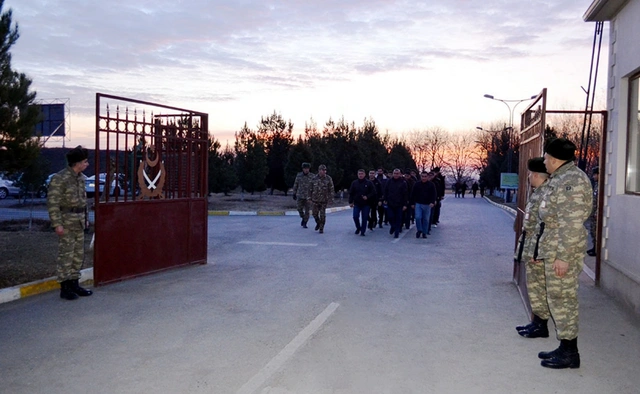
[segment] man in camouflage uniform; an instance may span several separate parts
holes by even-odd
[[[534,190],[530,194],[526,205],[521,238],[518,244],[516,260],[520,263],[525,262],[526,266],[527,290],[533,314],[533,321],[526,325],[515,327],[521,336],[528,338],[547,338],[549,334],[547,322],[550,316],[545,283],[545,270],[544,263],[534,260],[537,229],[537,213],[539,209],[542,197],[545,191],[549,175],[546,171],[543,157],[537,157],[529,160],[527,165],[529,172],[529,181]]]
[[[576,146],[570,140],[559,138],[548,143],[545,148],[544,163],[547,170],[551,175],[542,196],[538,212],[538,226],[540,235],[536,260],[544,262],[547,299],[550,314],[556,326],[556,335],[561,344],[556,350],[538,353],[542,366],[555,369],[570,368],[580,368],[580,359],[577,345],[578,329],[578,275],[582,271],[587,239],[587,231],[584,225],[592,210],[592,189],[588,176],[574,164]]]
[[[84,231],[87,226],[87,208],[85,186],[85,177],[82,172],[88,167],[88,151],[79,146],[66,154],[68,166],[53,176],[49,185],[47,205],[52,226],[59,237],[59,247],[57,261],[57,278],[61,288],[60,297],[67,300],[73,300],[81,296],[90,296],[92,292],[79,286],[80,272],[84,259]]]
[[[312,213],[316,223],[315,230],[322,234],[323,233],[326,220],[326,208],[328,204],[333,202],[334,195],[335,191],[333,182],[331,177],[325,173],[327,170],[325,165],[320,165],[318,169],[318,174],[312,185],[310,197],[313,205],[313,209]]]
[[[597,238],[597,219],[598,205],[599,175],[599,167],[595,166],[592,170],[593,199],[592,208],[593,206],[592,212],[590,218],[590,223],[589,232],[593,242],[593,247],[585,252],[590,256],[596,256]]]
[[[306,162],[302,164],[302,172],[297,174],[293,187],[293,199],[297,201],[297,209],[301,218],[302,218],[301,225],[303,228],[307,228],[307,223],[309,219],[309,213],[311,205],[310,194],[311,188],[316,176],[310,172],[310,164]]]

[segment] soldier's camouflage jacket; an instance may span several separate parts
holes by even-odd
[[[310,172],[305,175],[304,172],[299,172],[296,177],[293,187],[293,192],[297,197],[299,199],[309,199],[313,182],[316,178],[316,175]]]
[[[66,228],[75,228],[84,229],[85,224],[86,200],[85,182],[86,178],[82,173],[76,174],[69,166],[52,176],[48,190],[47,205],[52,227],[62,226]],[[71,208],[75,211],[71,213]]]
[[[334,185],[332,179],[329,175],[325,175],[324,177],[318,176],[314,180],[310,195],[312,202],[317,203],[329,203],[333,202],[334,192],[335,194]]]
[[[536,243],[536,237],[538,229],[537,223],[538,219],[538,211],[544,193],[544,189],[547,187],[548,179],[543,182],[543,184],[533,190],[528,199],[525,210],[525,214],[523,222],[523,231],[525,231],[525,239],[522,256],[522,262],[529,262],[533,256]],[[519,250],[520,245],[519,244],[515,251]]]
[[[553,262],[556,258],[568,262],[582,263],[586,249],[587,231],[584,225],[592,210],[592,189],[589,177],[572,162],[567,162],[555,171],[549,178],[544,189],[538,212],[538,224],[545,222],[544,231],[540,239],[538,259]]]

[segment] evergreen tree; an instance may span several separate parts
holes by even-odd
[[[226,195],[237,186],[238,180],[235,165],[234,166],[235,157],[228,144],[224,151],[220,150],[221,146],[218,140],[209,138],[209,144],[208,190],[211,193],[223,193]]]
[[[269,116],[261,118],[258,128],[258,135],[264,144],[267,157],[268,172],[266,179],[266,184],[270,189],[270,195],[275,190],[283,191],[287,195],[288,187],[285,178],[285,169],[289,154],[289,150],[293,142],[292,132],[294,127],[291,121],[286,122],[281,115],[275,112]]]
[[[236,157],[236,166],[240,185],[242,189],[253,194],[256,191],[260,192],[266,190],[265,179],[268,173],[267,158],[263,141],[259,138],[257,134],[249,129],[246,122],[242,129],[236,133],[235,149]]]
[[[414,169],[416,168],[416,164],[409,150],[403,142],[399,141],[395,141],[391,147],[389,155],[390,169],[400,168],[404,172],[406,168]]]
[[[295,144],[290,148],[286,167],[285,168],[285,177],[288,187],[292,187],[296,176],[301,170],[302,163],[306,162],[311,163],[313,162],[313,156],[310,148],[306,141],[300,135]]]
[[[12,11],[1,12],[5,1],[0,0],[0,136],[0,170],[12,173],[28,167],[35,160],[39,153],[39,142],[37,138],[32,138],[34,129],[40,118],[40,113],[37,107],[33,105],[36,97],[36,92],[30,91],[32,81],[23,74],[12,70],[10,49],[19,37],[18,24],[12,25]]]

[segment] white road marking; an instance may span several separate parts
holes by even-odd
[[[408,229],[404,228],[404,223],[403,225],[403,231],[399,234],[399,238],[395,238],[390,242],[395,243],[396,243],[406,236],[406,234],[408,234],[410,230],[414,228],[415,226],[414,224],[410,225],[410,228]]]
[[[278,246],[293,246],[314,247],[319,245],[316,243],[298,243],[276,242],[267,242],[247,241],[239,241],[238,244],[257,245]]]
[[[237,391],[237,394],[253,394],[258,389],[279,369],[287,362],[300,347],[306,343],[309,339],[325,322],[335,311],[339,307],[338,303],[332,302],[323,311],[271,360],[254,376]]]

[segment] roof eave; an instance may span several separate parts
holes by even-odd
[[[587,22],[605,21],[609,21],[613,19],[625,5],[629,0],[594,0],[583,16],[583,20]]]

